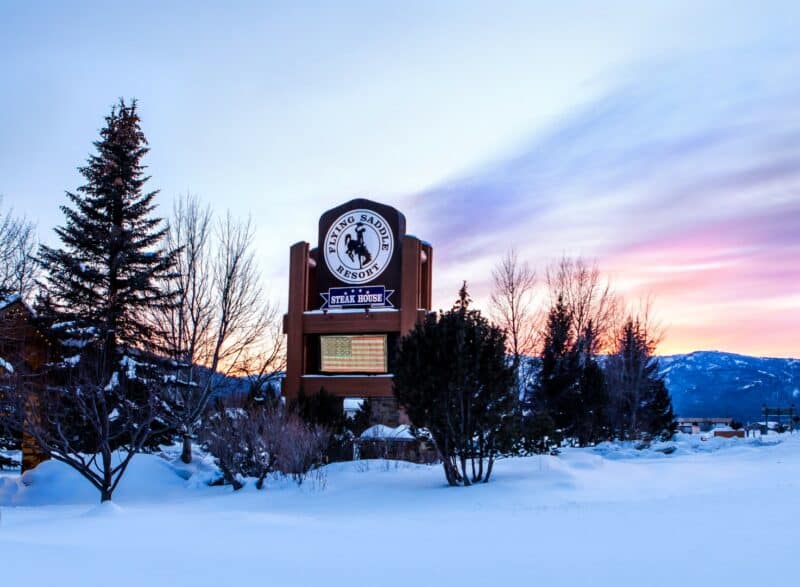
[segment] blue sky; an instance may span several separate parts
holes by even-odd
[[[462,276],[473,280],[476,298],[485,296],[489,266],[511,244],[539,268],[561,253],[595,256],[627,295],[657,294],[670,327],[671,351],[711,347],[766,354],[799,354],[800,294],[796,285],[798,242],[797,140],[800,130],[797,71],[800,5],[790,2],[518,2],[458,2],[158,3],[0,2],[0,189],[4,202],[37,221],[44,239],[59,222],[63,192],[81,184],[76,168],[84,161],[105,115],[118,97],[137,97],[152,150],[147,161],[166,213],[173,197],[190,189],[217,207],[255,219],[262,264],[276,298],[284,296],[289,243],[314,239],[319,213],[353,196],[367,196],[398,206],[406,213],[410,230],[437,246],[436,302],[447,306]],[[765,326],[738,321],[755,307],[769,309]],[[719,273],[703,288],[696,279],[699,266]],[[773,334],[787,312],[799,317]]]

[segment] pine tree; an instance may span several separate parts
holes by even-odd
[[[145,310],[163,302],[170,295],[159,288],[157,282],[170,271],[174,257],[157,250],[166,230],[161,219],[152,216],[156,191],[144,192],[147,179],[142,159],[149,149],[141,128],[136,101],[128,104],[121,100],[107,118],[100,139],[94,143],[97,151],[80,171],[87,182],[75,192],[66,192],[72,206],[61,206],[67,224],[56,229],[63,248],[41,247],[40,260],[47,274],[47,297],[40,299],[39,310],[44,320],[55,326],[55,333],[75,348],[93,347],[98,351],[100,374],[110,378],[126,348],[143,348],[152,338],[152,332],[141,316]]]
[[[572,320],[562,297],[559,297],[548,315],[541,358],[541,367],[534,394],[534,411],[547,412],[552,419],[556,428],[568,435],[573,427],[579,399],[577,355],[574,351],[571,333]]]
[[[494,461],[510,443],[507,437],[511,430],[517,402],[513,361],[507,358],[505,333],[482,317],[480,312],[469,308],[470,299],[464,283],[452,310],[438,314],[432,313],[401,341],[396,362],[393,393],[408,415],[415,430],[426,429],[430,434],[442,460],[445,476],[450,485],[468,485],[489,480]]]
[[[615,352],[609,357],[607,372],[611,396],[611,422],[615,436],[622,438],[637,438],[644,434],[654,436],[664,433],[671,435],[675,428],[674,417],[670,396],[662,378],[658,375],[658,364],[654,355],[655,345],[648,335],[647,330],[637,318],[629,317],[623,326],[618,336]]]
[[[598,363],[593,351],[595,344],[596,335],[593,321],[589,320],[573,350],[577,357],[579,403],[577,407],[577,412],[573,415],[575,423],[574,434],[580,446],[585,446],[606,437],[608,432],[607,417],[607,409],[609,399],[605,375]]]
[[[539,377],[535,385],[532,414],[547,413],[561,437],[571,439],[582,447],[607,436],[608,429],[607,420],[608,394],[605,376],[597,361],[594,351],[596,344],[596,334],[592,320],[588,321],[577,335],[571,334],[575,327],[571,316],[561,296],[549,312],[545,333]]]
[[[658,378],[652,381],[647,394],[647,399],[643,406],[642,415],[643,427],[651,437],[671,438],[677,430],[677,423],[675,418],[670,394],[663,379]]]
[[[72,206],[62,206],[67,223],[55,230],[62,243],[62,248],[40,247],[40,261],[46,273],[45,293],[37,302],[41,323],[60,341],[65,359],[55,364],[48,375],[48,387],[39,395],[36,414],[26,414],[26,427],[47,455],[76,469],[101,492],[101,501],[109,500],[132,458],[148,442],[160,403],[157,393],[160,381],[159,356],[147,347],[153,333],[144,318],[145,311],[168,301],[172,294],[159,289],[156,282],[171,270],[173,256],[158,250],[165,231],[160,219],[153,217],[155,191],[143,192],[147,178],[141,158],[148,152],[135,101],[129,105],[122,101],[111,111],[95,145],[97,151],[80,170],[87,182],[74,193],[66,193]]]

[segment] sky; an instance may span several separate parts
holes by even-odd
[[[63,222],[64,192],[82,184],[78,173],[112,104],[120,97],[137,98],[151,150],[147,158],[152,187],[160,189],[160,213],[168,215],[173,199],[189,191],[223,212],[252,218],[257,228],[258,255],[271,296],[286,304],[289,244],[314,239],[320,213],[353,197],[367,197],[399,207],[407,217],[409,230],[435,246],[434,303],[448,308],[463,278],[468,280],[477,304],[485,306],[493,264],[511,247],[542,274],[548,263],[565,254],[593,259],[629,301],[651,296],[665,331],[660,353],[713,349],[759,355],[800,356],[800,83],[800,4],[793,2],[443,2],[208,2],[72,3],[0,0],[0,192],[4,204],[36,222],[43,240],[53,242],[52,228]]]

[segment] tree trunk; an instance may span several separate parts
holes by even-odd
[[[101,492],[101,503],[111,501],[113,480],[112,473],[112,455],[110,451],[103,448],[101,457],[103,469],[103,478]]]
[[[492,473],[494,461],[494,457],[490,455],[488,459],[488,464],[485,477],[483,478],[483,482],[487,484],[489,480]]]
[[[459,456],[461,467],[461,471],[463,476],[461,480],[463,485],[467,486],[471,485],[470,479],[467,470],[467,466],[466,457],[463,453]]]
[[[190,464],[192,461],[192,447],[191,434],[185,433],[182,438],[182,446],[181,461],[186,464]]]
[[[440,453],[440,456],[445,474],[446,480],[450,486],[459,486],[459,476],[458,471],[456,466],[449,457],[445,456]]]

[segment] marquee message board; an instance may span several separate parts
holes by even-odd
[[[387,369],[387,335],[325,335],[320,337],[321,354],[321,371],[325,373],[385,373]]]
[[[321,217],[319,225],[319,243],[317,251],[318,266],[316,279],[318,308],[327,309],[362,307],[394,307],[394,300],[400,299],[401,257],[401,245],[405,230],[405,216],[395,208],[363,199],[355,199],[327,212]]]

